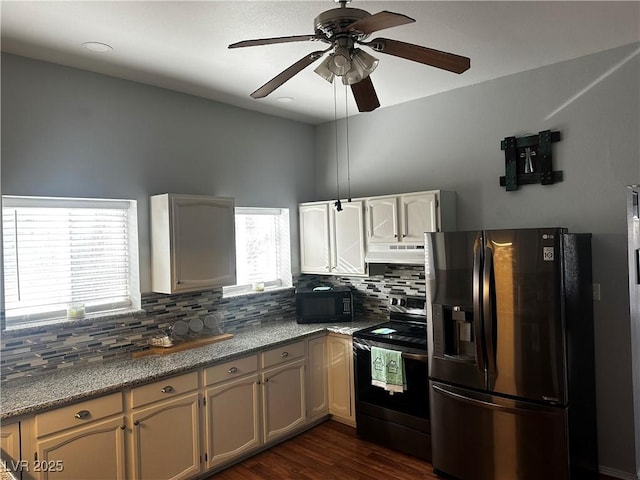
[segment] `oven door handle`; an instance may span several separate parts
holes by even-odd
[[[429,362],[428,361],[428,355],[424,354],[422,354],[404,353],[403,351],[402,356],[403,359],[419,361],[425,363]]]

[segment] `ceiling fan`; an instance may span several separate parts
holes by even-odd
[[[335,76],[340,76],[344,84],[350,86],[360,113],[376,110],[380,104],[370,76],[378,64],[378,60],[359,48],[359,44],[379,52],[457,73],[462,73],[471,67],[469,58],[405,42],[383,38],[376,38],[370,41],[365,41],[371,34],[380,30],[415,22],[415,20],[405,15],[387,11],[371,14],[365,10],[345,7],[352,0],[334,0],[341,6],[321,13],[314,19],[315,33],[308,35],[298,35],[241,41],[230,45],[229,48],[234,48],[304,41],[319,41],[330,45],[327,49],[315,51],[306,55],[253,92],[250,96],[256,99],[265,97],[305,68],[318,60],[327,53],[332,52],[314,71],[327,81],[332,82]]]

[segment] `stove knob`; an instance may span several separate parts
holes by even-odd
[[[398,299],[394,297],[391,297],[390,302],[391,305],[397,305],[398,303]]]
[[[401,300],[400,298],[400,306],[403,306],[403,308],[406,304],[406,299],[402,298]]]

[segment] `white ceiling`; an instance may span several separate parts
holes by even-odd
[[[333,0],[307,1],[71,1],[1,1],[1,51],[88,70],[191,94],[254,110],[314,124],[334,119],[333,87],[313,72],[315,63],[263,99],[254,101],[249,94],[303,56],[325,46],[314,41],[243,48],[228,50],[228,45],[239,40],[314,33],[313,19],[321,12],[338,6]],[[471,58],[471,69],[460,75],[368,50],[381,60],[372,77],[382,108],[464,86],[640,41],[640,2],[516,1],[354,1],[349,6],[375,13],[386,10],[404,14],[416,19],[414,23],[377,32],[373,36],[390,38],[450,52]],[[93,53],[80,46],[87,41],[104,42],[114,47],[110,53]],[[349,115],[357,113],[350,94]],[[292,97],[294,102],[280,103],[280,97]],[[345,113],[342,104],[338,114]]]

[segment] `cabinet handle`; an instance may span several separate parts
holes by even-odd
[[[90,416],[90,412],[87,410],[82,410],[78,412],[73,416],[77,419],[85,419],[89,417]]]
[[[121,430],[125,430],[126,429],[126,425],[121,425],[120,428]]]
[[[140,421],[136,420],[135,422],[134,420],[134,425],[136,426],[140,425]]]
[[[161,392],[164,393],[170,393],[174,392],[174,388],[172,386],[168,385],[161,389]]]
[[[237,373],[238,370],[237,367],[232,367],[228,369],[228,373],[231,374]]]
[[[258,385],[262,384],[260,383],[262,382],[258,380],[256,383]]]
[[[282,352],[281,357],[284,358],[288,357],[289,355],[290,354],[286,351],[284,352]]]
[[[269,380],[270,379],[266,378],[263,383],[267,383]]]

